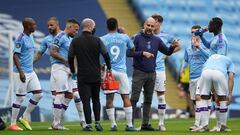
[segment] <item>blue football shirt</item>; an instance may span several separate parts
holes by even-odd
[[[121,34],[116,32],[114,33],[109,33],[101,37],[101,39],[106,47],[107,50],[110,56],[111,60],[112,69],[119,71],[126,72],[126,50],[134,47],[134,45],[132,41],[126,34]]]
[[[33,72],[33,63],[35,47],[34,46],[34,42],[32,34],[29,35],[29,36],[24,33],[22,33],[16,38],[13,52],[19,54],[19,60],[21,68],[24,72],[25,73],[29,73]],[[14,67],[13,71],[17,73],[18,73],[18,71],[14,63]]]
[[[70,44],[72,40],[73,39],[69,36],[63,31],[61,31],[61,32],[57,34],[53,40],[53,42],[52,46],[54,46],[58,48],[58,52],[64,59],[68,60],[68,52]],[[50,63],[53,64],[57,63],[60,64],[65,64],[61,61],[53,58],[52,62]]]

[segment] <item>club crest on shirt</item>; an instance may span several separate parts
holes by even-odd
[[[26,45],[30,45],[30,41],[29,40],[25,40],[25,43]]]
[[[147,43],[147,49],[151,49],[151,44],[150,46],[151,42],[149,40]]]
[[[57,39],[55,39],[53,43],[56,45],[60,44],[59,43],[59,40]]]

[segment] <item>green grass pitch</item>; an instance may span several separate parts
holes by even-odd
[[[165,120],[165,125],[168,131],[164,132],[156,131],[150,131],[128,132],[124,131],[125,127],[125,121],[118,121],[118,130],[117,132],[113,132],[109,131],[110,126],[110,122],[108,121],[102,121],[102,125],[105,131],[101,132],[97,132],[94,127],[94,131],[92,132],[87,132],[83,131],[78,122],[65,122],[65,126],[71,129],[68,131],[56,131],[48,130],[48,128],[50,124],[49,122],[35,122],[31,123],[33,130],[31,131],[27,131],[27,130],[15,132],[13,131],[3,130],[5,131],[0,131],[0,135],[93,135],[91,134],[98,135],[149,135],[157,134],[164,135],[216,135],[214,134],[221,135],[240,135],[240,119],[229,119],[228,122],[228,127],[232,129],[232,132],[224,133],[212,133],[208,132],[200,133],[191,133],[188,129],[193,123],[194,119],[167,119],[169,120]],[[151,120],[151,125],[152,123],[153,127],[157,128],[158,122],[157,120]],[[210,122],[210,126],[208,127],[212,128],[215,124],[215,120],[211,120]],[[139,127],[141,123],[139,119],[135,122],[136,127]]]

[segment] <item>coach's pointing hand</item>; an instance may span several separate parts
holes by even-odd
[[[154,54],[147,52],[143,51],[143,56],[147,57],[145,58],[150,58],[154,57]]]

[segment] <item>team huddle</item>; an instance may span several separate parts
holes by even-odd
[[[33,69],[33,62],[40,60],[43,55],[48,51],[50,55],[51,67],[51,75],[50,80],[51,84],[52,98],[53,121],[49,129],[56,130],[70,130],[64,126],[63,116],[73,98],[79,115],[80,123],[84,131],[93,131],[91,114],[93,109],[96,131],[103,131],[100,121],[100,104],[99,97],[101,77],[101,73],[106,72],[111,72],[120,83],[120,90],[104,90],[106,97],[106,111],[111,124],[110,131],[117,131],[118,127],[115,118],[115,109],[113,103],[115,93],[120,93],[123,103],[123,108],[126,118],[126,126],[125,131],[166,131],[164,120],[166,108],[165,93],[165,85],[166,81],[165,68],[165,58],[180,50],[180,45],[179,40],[170,34],[160,30],[163,18],[160,14],[155,14],[146,19],[142,30],[134,35],[132,39],[128,37],[124,29],[119,29],[118,22],[116,18],[110,18],[106,20],[108,33],[100,38],[95,36],[95,21],[89,18],[85,18],[81,23],[74,19],[67,20],[65,30],[60,29],[58,20],[55,16],[48,19],[48,25],[49,35],[44,38],[41,44],[40,49],[36,51],[34,47],[34,40],[32,34],[36,28],[36,22],[31,18],[25,18],[22,22],[24,30],[15,40],[14,53],[13,57],[14,61],[14,79],[16,91],[16,98],[12,105],[12,114],[11,123],[7,130],[19,131],[24,130],[17,125],[17,117],[22,103],[26,94],[31,92],[32,94],[26,109],[18,121],[28,130],[32,130],[29,121],[30,114],[43,96],[39,80]],[[228,43],[226,38],[221,29],[223,24],[221,18],[215,17],[209,21],[208,27],[204,28],[198,25],[191,26],[191,43],[185,51],[184,58],[184,68],[190,65],[190,85],[189,89],[192,100],[195,106],[195,124],[189,129],[193,132],[203,132],[208,131],[209,119],[212,101],[216,103],[215,108],[217,120],[216,126],[209,131],[216,132],[232,131],[227,126],[227,106],[231,103],[234,75],[234,66],[231,60],[226,56],[228,51]],[[154,90],[157,94],[159,121],[158,128],[153,128],[150,122],[150,112]],[[134,127],[134,120],[139,99],[141,93],[143,93],[143,98],[142,123],[140,129]],[[133,71],[131,93],[127,74],[126,57],[133,57]],[[210,42],[203,37],[206,30],[215,35]],[[105,63],[101,64],[99,58],[100,54],[103,56]],[[76,36],[81,25],[82,31],[81,36]],[[104,64],[107,66],[107,69],[102,68]],[[92,110],[90,103],[92,101]]]

